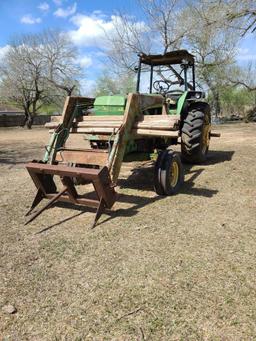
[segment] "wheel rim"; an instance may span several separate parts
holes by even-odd
[[[202,153],[205,154],[206,154],[207,151],[209,147],[210,139],[210,129],[211,127],[209,123],[208,123],[203,126],[202,139]]]
[[[175,187],[177,185],[179,176],[179,166],[177,162],[175,161],[173,161],[170,169],[170,175],[171,179],[170,183],[172,187]]]

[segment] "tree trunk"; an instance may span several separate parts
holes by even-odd
[[[30,129],[31,129],[33,124],[34,118],[30,113],[29,118],[27,122],[27,128]]]
[[[219,90],[217,89],[212,89],[213,101],[213,112],[215,117],[218,117],[221,111],[221,107],[219,94]]]
[[[256,122],[256,106],[253,107],[253,108],[249,110],[246,114],[245,121],[248,122]]]
[[[32,114],[31,114],[27,108],[24,108],[24,113],[25,117],[23,125],[23,127],[27,126],[28,129],[31,129],[32,127],[34,118]]]

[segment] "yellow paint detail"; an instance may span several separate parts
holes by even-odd
[[[203,145],[202,146],[202,152],[204,155],[207,151],[209,147],[210,141],[210,135],[211,125],[207,122],[208,123],[204,124],[202,134],[202,141]]]
[[[177,162],[175,161],[173,161],[171,167],[170,172],[171,182],[170,180],[171,185],[173,188],[177,185],[179,177],[179,166]]]

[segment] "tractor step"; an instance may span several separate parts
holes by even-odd
[[[92,227],[94,227],[104,210],[106,208],[110,209],[116,201],[116,193],[110,177],[108,168],[105,166],[99,169],[79,167],[72,167],[60,165],[52,165],[34,161],[25,165],[37,189],[37,193],[30,209],[26,215],[31,215],[27,221],[26,224],[32,221],[46,209],[53,205],[56,202],[68,202],[77,205],[92,207],[97,209],[96,215]],[[96,199],[87,198],[85,194],[81,195],[77,193],[73,180],[75,177],[93,184],[97,197]],[[54,176],[59,176],[62,184],[63,184],[63,188],[58,191],[54,180]],[[45,206],[33,213],[34,209],[44,198],[49,199]]]

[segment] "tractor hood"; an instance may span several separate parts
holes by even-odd
[[[95,115],[101,116],[104,115],[123,115],[125,109],[126,101],[126,96],[116,95],[112,95],[114,96],[100,96],[95,99],[94,105],[94,109]]]

